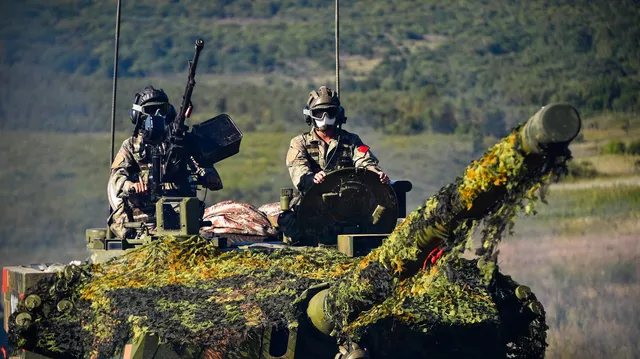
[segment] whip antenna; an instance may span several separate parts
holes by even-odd
[[[112,95],[111,116],[111,126],[110,149],[110,156],[109,167],[114,159],[115,126],[116,95],[117,87],[118,58],[119,42],[120,19],[121,9],[121,0],[117,0],[117,13],[116,20],[115,41],[114,58],[113,79],[113,91]]]
[[[335,79],[336,82],[335,89],[339,97],[341,94],[340,90],[339,73],[339,0],[335,0],[335,64],[336,68]]]
[[[115,35],[114,63],[113,74],[113,80],[111,112],[111,117],[110,150],[110,155],[109,168],[114,160],[115,125],[116,96],[117,88],[117,81],[118,61],[119,39],[120,22],[121,6],[121,0],[117,0],[117,5],[116,26]],[[110,229],[107,229],[107,238],[109,239],[113,238],[113,234]],[[110,204],[109,209],[110,216],[113,212]]]

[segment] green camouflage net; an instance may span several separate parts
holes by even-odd
[[[517,285],[512,279],[497,272],[493,273],[491,286],[482,285],[483,275],[477,265],[477,260],[460,259],[447,266],[436,266],[402,282],[384,302],[364,312],[342,329],[353,340],[370,349],[376,358],[416,358],[420,357],[441,358],[543,358],[546,348],[546,326],[543,315],[537,315],[526,309],[526,304],[513,295]],[[536,296],[532,295],[527,299],[528,303],[537,302]]]
[[[79,267],[79,277],[71,283],[63,276],[42,284],[37,293],[41,296],[50,292],[49,288],[65,287],[70,289],[56,294],[43,307],[65,298],[74,302],[74,309],[68,314],[61,315],[56,311],[49,312],[45,322],[37,323],[27,331],[12,330],[11,336],[20,347],[37,347],[47,352],[70,353],[78,358],[96,355],[100,357],[111,356],[117,349],[121,349],[129,338],[133,337],[135,341],[145,334],[154,332],[162,341],[207,346],[218,352],[231,353],[266,329],[274,327],[296,327],[298,318],[305,308],[299,308],[297,300],[304,291],[314,284],[331,281],[343,275],[352,266],[353,260],[336,251],[313,248],[287,248],[270,251],[252,250],[220,252],[206,239],[195,237],[183,241],[168,237],[130,252],[105,264]]]
[[[42,281],[34,292],[43,298],[43,304],[31,313],[35,318],[30,326],[11,326],[10,341],[20,348],[35,348],[46,353],[61,353],[76,358],[111,357],[132,337],[134,341],[151,332],[164,342],[207,346],[227,358],[259,356],[250,349],[266,328],[296,328],[304,315],[304,293],[311,285],[331,283],[325,310],[334,326],[332,334],[340,342],[362,341],[379,358],[407,357],[428,351],[433,358],[451,358],[451,349],[466,358],[464,349],[483,348],[485,357],[537,358],[544,356],[545,334],[544,313],[523,313],[524,303],[512,294],[517,284],[499,273],[496,263],[495,248],[519,211],[530,210],[537,197],[536,192],[553,174],[559,173],[570,156],[567,151],[549,156],[529,156],[522,152],[517,129],[470,165],[463,176],[441,190],[408,216],[382,245],[363,258],[350,259],[334,250],[323,248],[287,248],[272,250],[249,249],[221,252],[204,238],[196,237],[185,240],[167,237],[132,251],[121,257],[101,265],[87,265],[76,268],[73,275],[62,275]],[[463,259],[460,255],[469,244],[473,230],[482,225],[483,250],[479,259]],[[61,311],[54,308],[64,299],[73,303],[73,308]],[[445,253],[438,261],[431,257],[436,252]],[[26,311],[22,301],[17,312]],[[532,294],[525,301],[536,302]]]
[[[431,249],[442,249],[443,256],[438,263],[440,270],[451,271],[462,262],[460,256],[470,244],[473,231],[479,225],[483,226],[482,234],[483,248],[477,266],[480,286],[473,289],[491,290],[497,268],[495,250],[505,230],[513,224],[518,213],[523,210],[530,211],[538,197],[536,191],[554,175],[558,175],[566,169],[566,161],[571,158],[567,149],[549,156],[528,156],[522,151],[518,129],[515,130],[493,147],[478,161],[474,161],[467,168],[463,177],[458,177],[454,183],[446,186],[406,218],[383,244],[361,260],[349,273],[331,286],[328,303],[328,308],[335,326],[333,334],[343,341],[360,339],[352,330],[355,322],[365,328],[377,320],[378,315],[373,313],[388,313],[389,308],[397,308],[407,301],[401,294],[412,293],[409,297],[439,294],[430,292],[413,292],[406,287],[416,281],[437,283],[430,272],[419,270],[425,266]],[[475,315],[461,317],[461,312],[453,311],[457,319],[472,324]],[[466,303],[469,293],[461,291],[459,298]],[[492,317],[491,311],[483,310],[482,320]],[[470,306],[455,302],[450,308],[466,308]],[[431,302],[418,305],[425,305],[434,311],[439,308]],[[439,311],[438,320],[445,320],[447,311]],[[433,325],[435,321],[426,319],[425,326]],[[411,301],[412,305],[421,301]]]

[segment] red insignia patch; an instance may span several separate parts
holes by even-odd
[[[365,153],[370,150],[368,146],[362,145],[363,146],[359,146],[358,149],[359,152]]]

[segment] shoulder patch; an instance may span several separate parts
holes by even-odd
[[[358,151],[363,153],[367,153],[365,152],[369,151],[369,147],[365,145],[362,145],[358,147]]]

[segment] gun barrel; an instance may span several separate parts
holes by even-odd
[[[545,162],[544,156],[550,156],[564,152],[569,144],[578,134],[581,128],[581,120],[577,111],[573,106],[566,104],[551,104],[543,107],[531,117],[521,126],[513,139],[519,143],[519,151],[514,151],[513,155],[522,156],[525,166],[520,167],[521,175],[538,170]],[[473,186],[465,182],[469,178],[480,177],[476,174],[483,170],[482,165],[486,161],[501,161],[500,157],[496,158],[495,153],[489,152],[484,157],[467,168],[463,181],[457,188],[451,188],[456,195],[451,196],[446,220],[441,220],[422,232],[424,235],[417,238],[416,242],[421,250],[428,252],[439,246],[447,234],[453,230],[461,221],[471,219],[478,219],[486,215],[489,210],[506,195],[506,189],[504,185],[513,181],[517,176],[513,174],[502,174],[485,179],[490,185]],[[510,160],[514,160],[513,156],[508,156]],[[413,227],[410,222],[408,226]]]
[[[526,153],[540,154],[544,154],[554,147],[559,146],[568,145],[578,134],[581,128],[581,121],[578,112],[573,106],[566,104],[551,104],[542,108],[525,123],[520,130],[520,134],[523,147]]]

